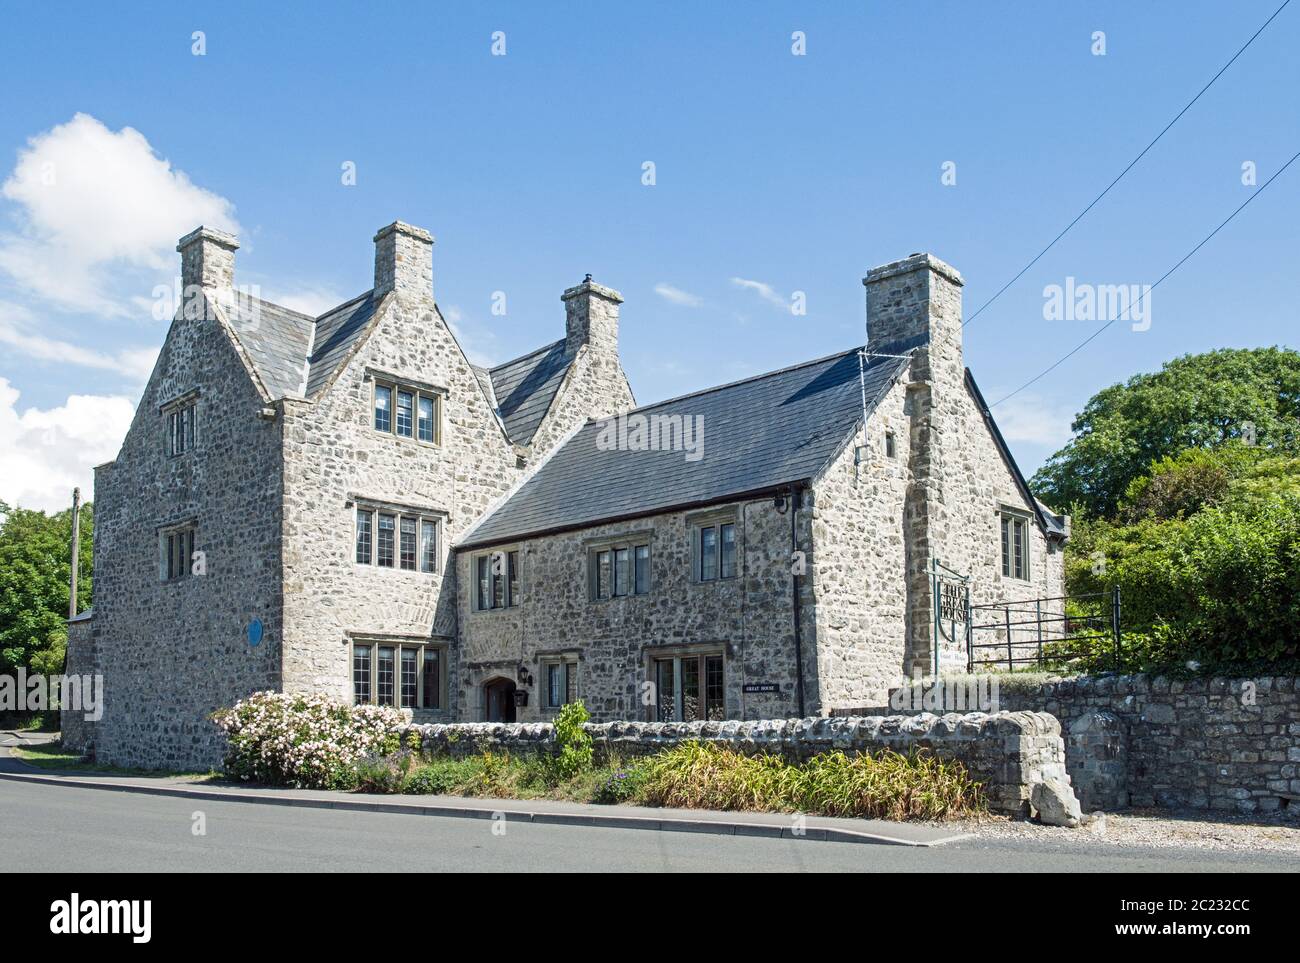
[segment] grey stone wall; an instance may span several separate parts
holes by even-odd
[[[677,512],[527,540],[516,546],[494,546],[494,550],[519,549],[523,600],[516,608],[474,611],[471,567],[476,551],[458,552],[462,720],[483,720],[482,683],[500,675],[515,681],[520,666],[533,678],[527,706],[519,709],[519,721],[545,719],[541,705],[544,657],[570,651],[578,660],[578,692],[595,720],[650,719],[652,708],[642,700],[650,659],[690,645],[714,645],[724,653],[727,717],[755,719],[797,715],[790,566],[790,515],[778,512],[771,498],[715,506],[702,514],[733,517],[737,527],[738,578],[699,583],[693,577],[691,523],[701,513]],[[588,549],[592,544],[632,536],[649,541],[651,549],[651,592],[594,602],[590,597],[587,569]],[[807,711],[818,711],[811,597],[805,578],[804,607]],[[743,692],[744,683],[775,683],[776,693]],[[799,512],[800,543],[808,545],[809,511]]]
[[[1049,783],[1071,800],[1060,729],[1056,719],[1041,713],[1005,713],[965,714],[680,723],[616,722],[586,725],[600,753],[626,757],[650,754],[688,740],[719,744],[750,754],[767,753],[801,761],[822,752],[869,753],[886,749],[902,753],[924,749],[943,759],[960,762],[976,780],[985,785],[991,810],[1027,815],[1035,788]],[[489,750],[548,753],[554,749],[554,728],[550,723],[515,724],[487,723],[415,725],[426,753],[464,755]]]
[[[193,317],[174,320],[117,460],[95,469],[95,629],[99,661],[105,675],[105,708],[96,736],[97,759],[110,764],[185,770],[203,770],[220,762],[219,732],[206,720],[209,713],[258,689],[279,688],[282,638],[280,552],[282,488],[279,423],[257,417],[268,400],[227,333],[224,314],[201,298]],[[206,556],[206,573],[166,582],[161,578],[159,526],[188,521],[197,523],[196,549]],[[197,389],[197,444],[186,454],[170,458],[166,447],[167,420],[159,408],[168,401]],[[263,622],[266,636],[258,647],[249,646],[244,630],[254,616]]]
[[[1126,789],[1132,804],[1265,813],[1300,807],[1300,688],[1295,677],[1172,679],[1139,675],[1065,678],[1028,691],[1002,686],[1000,708],[1042,711],[1058,717],[1067,732],[1099,712],[1112,713],[1126,730]],[[1067,745],[1067,766],[1081,784],[1089,768],[1088,742],[1071,742]]]

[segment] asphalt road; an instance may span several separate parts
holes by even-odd
[[[503,835],[494,834],[491,820],[338,811],[243,803],[202,801],[0,781],[0,871],[190,871],[292,871],[315,872],[380,871],[467,872],[494,871],[855,872],[1126,871],[1300,871],[1300,858],[1168,849],[1121,849],[1086,843],[1057,844],[1011,840],[968,840],[928,849],[895,846],[720,836],[692,833],[505,823]],[[205,835],[193,834],[201,811]]]

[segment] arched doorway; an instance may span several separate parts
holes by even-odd
[[[515,692],[516,684],[510,679],[498,677],[488,681],[484,686],[485,719],[489,722],[516,722]]]

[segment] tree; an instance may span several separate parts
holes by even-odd
[[[0,623],[0,671],[10,672],[22,667],[47,674],[62,671],[69,598],[71,509],[51,516],[39,511],[10,507],[0,501]],[[90,503],[81,507],[78,607],[82,612],[90,605],[92,588],[93,515]]]
[[[1193,448],[1214,448],[1238,437],[1264,448],[1295,449],[1300,441],[1300,351],[1274,347],[1254,349],[1226,349],[1181,357],[1165,364],[1159,372],[1142,374],[1102,390],[1093,397],[1071,425],[1075,436],[1036,473],[1030,487],[1053,508],[1098,517],[1112,517],[1131,483],[1146,474],[1154,461]]]

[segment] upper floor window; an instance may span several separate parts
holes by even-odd
[[[173,457],[184,454],[193,448],[196,440],[196,416],[197,402],[193,400],[172,407],[166,411],[167,427],[167,450],[169,455]]]
[[[440,444],[440,414],[441,396],[438,392],[377,380],[374,385],[373,404],[373,427],[377,431],[430,444]]]
[[[884,439],[884,449],[886,457],[891,458],[896,458],[896,437],[893,431],[886,431]]]
[[[1029,580],[1028,517],[1017,513],[1003,510],[1000,514],[1000,529],[1002,572],[1003,576],[1023,580]]]
[[[191,574],[195,553],[196,526],[192,523],[170,528],[160,532],[160,571],[163,579],[169,581],[184,578]]]
[[[475,579],[475,609],[480,610],[500,609],[517,606],[521,602],[519,552],[515,550],[506,550],[475,556],[473,560]]]
[[[648,543],[630,543],[603,546],[591,551],[588,558],[588,575],[590,594],[593,599],[600,600],[631,595],[647,594],[650,590],[650,548]]]
[[[425,515],[418,511],[387,511],[373,506],[359,505],[356,510],[355,535],[355,563],[436,574],[439,554],[438,519]]]
[[[734,578],[737,574],[737,552],[735,522],[721,522],[714,524],[702,524],[695,528],[696,579],[700,581],[709,581]]]

